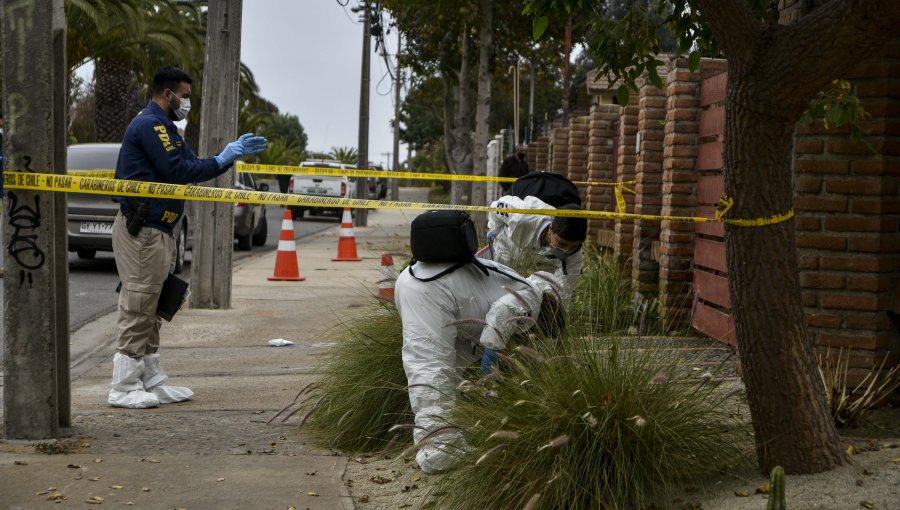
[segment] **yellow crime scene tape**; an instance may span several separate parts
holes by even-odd
[[[481,182],[515,182],[518,178],[510,177],[500,177],[443,173],[396,172],[365,169],[342,169],[323,167],[317,167],[236,163],[235,168],[237,172],[265,174],[331,176],[340,176],[364,178],[380,178],[403,179],[460,181]],[[583,181],[572,181],[575,185],[595,186],[624,187],[625,184],[635,184],[637,181],[609,182]],[[623,188],[629,192],[634,193],[630,188]]]
[[[292,206],[411,210],[458,210],[476,212],[488,212],[530,214],[552,216],[581,217],[589,219],[611,219],[686,222],[715,222],[728,223],[740,226],[761,226],[782,222],[793,216],[793,209],[781,214],[763,218],[747,219],[726,219],[717,211],[716,218],[683,216],[643,215],[620,212],[562,209],[526,209],[479,206],[337,198],[197,186],[135,181],[77,175],[49,174],[21,172],[4,172],[3,179],[5,189],[83,193],[116,196],[130,196],[231,203],[238,202]]]

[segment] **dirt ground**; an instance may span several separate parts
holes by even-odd
[[[845,437],[846,445],[853,446],[854,454],[850,456],[851,464],[826,473],[811,475],[786,475],[786,501],[789,508],[807,510],[840,510],[861,509],[900,510],[900,437],[870,439],[859,437]],[[364,510],[409,508],[413,509],[430,508],[435,497],[429,495],[429,488],[434,484],[435,476],[422,473],[411,458],[382,457],[378,458],[358,458],[350,460],[345,476],[357,508]],[[756,490],[768,481],[749,465],[741,471],[713,478],[708,486],[691,492],[675,489],[669,501],[662,502],[673,509],[708,510],[761,510],[766,508],[768,496]],[[480,508],[476,501],[471,508]]]

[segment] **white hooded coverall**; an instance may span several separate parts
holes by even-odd
[[[454,265],[418,262],[412,266],[415,276],[411,275],[409,266],[397,278],[395,286],[395,301],[402,320],[403,332],[402,360],[408,381],[411,407],[415,417],[414,441],[418,444],[429,432],[448,423],[455,399],[458,384],[462,381],[456,369],[473,363],[473,343],[495,350],[503,350],[508,338],[519,325],[509,319],[519,316],[537,318],[542,300],[542,283],[522,277],[507,267],[491,261],[481,260],[484,265],[497,268],[523,281],[490,271],[488,276],[470,263],[434,281],[424,282],[417,279],[431,277]],[[449,430],[434,437],[417,452],[416,461],[426,474],[447,469],[454,460],[454,455],[462,445],[459,431]],[[466,318],[478,321],[453,324]],[[516,290],[518,297],[505,289]]]
[[[553,272],[556,280],[562,287],[563,298],[569,298],[578,280],[582,273],[583,249],[579,248],[576,252],[563,259],[556,258],[549,253],[549,248],[540,245],[541,234],[552,224],[553,216],[530,214],[489,212],[488,217],[488,229],[495,235],[490,248],[479,254],[479,256],[507,264],[518,253],[523,251],[536,253],[541,259],[538,269]],[[528,196],[523,199],[515,196],[503,196],[490,205],[495,208],[530,209],[556,209],[535,196]]]

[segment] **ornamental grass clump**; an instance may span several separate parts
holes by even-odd
[[[378,309],[354,318],[353,322],[342,325],[346,330],[331,352],[322,377],[299,414],[325,446],[355,452],[371,452],[388,450],[396,446],[404,446],[409,440],[408,433],[389,431],[394,424],[412,421],[412,416],[406,387],[407,382],[401,359],[402,337],[402,324],[394,304],[384,304]]]
[[[656,331],[649,331],[640,325],[647,322],[646,314],[637,313],[630,275],[612,254],[602,252],[593,245],[584,244],[583,272],[573,293],[569,310],[570,322],[583,332],[601,335],[616,335],[626,333],[632,326],[646,334],[652,334]]]
[[[641,340],[600,340],[578,335],[568,335],[558,343],[540,341],[525,349],[512,350],[501,358],[501,373],[465,386],[464,395],[458,399],[451,422],[462,430],[466,442],[455,469],[436,479],[434,504],[441,508],[466,508],[476,501],[479,508],[640,508],[655,502],[654,494],[678,482],[702,486],[702,477],[742,457],[745,429],[729,412],[729,395],[719,387],[719,379],[710,372],[699,377],[689,361]]]

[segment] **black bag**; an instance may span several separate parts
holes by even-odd
[[[433,281],[459,268],[468,263],[473,263],[487,274],[486,270],[477,260],[475,256],[478,246],[477,232],[474,224],[469,215],[463,211],[441,210],[432,210],[417,216],[411,223],[410,241],[413,258],[410,265],[414,265],[417,261],[433,263],[456,263],[455,265],[433,277],[425,279],[417,278],[423,281]],[[411,275],[415,276],[410,268]]]
[[[574,204],[581,205],[581,201],[577,187],[567,178],[559,174],[541,171],[527,174],[519,178],[511,185],[510,194],[523,199],[528,196],[533,196],[554,207],[560,207],[567,204]]]

